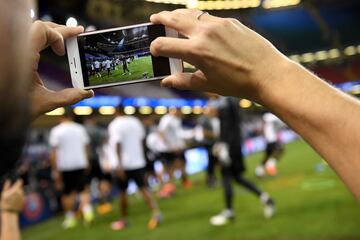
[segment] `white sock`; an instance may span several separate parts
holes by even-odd
[[[68,211],[65,213],[65,217],[66,219],[73,218],[75,217],[75,213],[72,211]]]
[[[91,205],[90,204],[86,204],[83,208],[82,211],[83,213],[90,212],[93,210]]]
[[[265,204],[269,201],[270,197],[268,193],[265,192],[260,195],[260,199],[261,203]]]

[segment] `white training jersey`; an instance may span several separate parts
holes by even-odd
[[[106,68],[111,68],[111,62],[112,61],[108,60],[106,62]]]
[[[153,152],[158,153],[162,153],[167,151],[167,147],[164,141],[161,137],[159,133],[155,131],[149,134],[146,139],[146,144],[149,149]]]
[[[267,142],[268,143],[272,143],[277,141],[277,137],[276,122],[280,121],[274,114],[270,113],[266,113],[263,115],[264,127],[264,136]]]
[[[51,130],[49,138],[49,142],[51,147],[56,148],[56,157],[57,169],[60,171],[71,171],[75,170],[84,169],[88,166],[87,154],[86,153],[86,148],[89,143],[89,137],[84,126],[74,122],[65,122],[56,126]]]
[[[185,147],[185,142],[181,135],[182,129],[182,125],[181,120],[177,117],[173,115],[169,114],[165,114],[160,120],[158,130],[163,134],[164,134],[165,139],[165,143],[169,152],[175,149],[184,149]]]
[[[115,144],[105,143],[107,144],[103,144],[99,153],[100,165],[103,171],[114,170],[117,168],[119,163],[116,154],[116,147],[113,145]]]
[[[98,68],[96,69],[100,68],[100,62],[99,61],[95,61],[94,65],[95,63],[95,68]]]
[[[120,166],[125,170],[132,170],[139,169],[145,167],[146,163],[143,146],[143,142],[145,138],[145,130],[140,120],[135,117],[131,116],[119,116],[114,119],[109,125],[108,130],[109,132],[110,144],[117,152],[116,148],[117,144],[121,144],[120,155],[121,158],[119,162],[121,163]]]

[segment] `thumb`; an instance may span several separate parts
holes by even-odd
[[[178,73],[174,75],[169,76],[164,79],[163,79],[161,83],[163,87],[167,87],[176,88],[182,90],[203,90],[206,88],[206,84],[207,80],[203,73],[199,70],[194,73]]]
[[[55,98],[59,100],[58,101],[56,104],[57,106],[55,107],[61,107],[65,106],[72,105],[84,99],[93,97],[94,96],[94,92],[91,90],[87,90],[76,88],[68,88],[66,89],[65,89],[55,93]]]
[[[21,189],[23,186],[23,181],[24,180],[20,179],[16,181],[13,187],[15,189]]]
[[[11,180],[6,180],[3,187],[3,191],[6,191],[10,189],[11,182],[9,181]]]

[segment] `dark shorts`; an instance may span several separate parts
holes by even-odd
[[[268,156],[273,154],[277,151],[281,150],[282,148],[280,143],[278,142],[274,142],[272,143],[268,143],[266,147],[266,153]]]
[[[63,193],[65,194],[69,194],[73,192],[77,192],[78,193],[84,191],[86,186],[87,182],[86,174],[84,169],[79,169],[81,170],[65,171],[61,172],[63,182],[64,186]]]
[[[101,168],[98,164],[93,164],[95,165],[92,165],[90,173],[88,176],[88,183],[90,183],[92,179],[96,178],[97,179],[101,181],[104,180],[111,182],[112,180],[112,175],[109,173],[104,173]]]
[[[184,162],[185,162],[185,156],[184,151],[179,152],[181,153],[165,152],[160,154],[160,158],[161,158],[163,162],[164,160],[164,164],[168,165],[172,165],[175,160],[180,160]]]
[[[119,187],[122,192],[124,192],[127,190],[129,183],[130,180],[133,180],[139,188],[147,187],[147,185],[145,181],[145,178],[146,168],[140,168],[142,169],[130,170],[125,171],[126,179],[123,180],[121,179],[118,180],[119,183]]]

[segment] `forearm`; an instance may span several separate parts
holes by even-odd
[[[3,212],[1,214],[1,220],[2,224],[1,229],[1,240],[19,240],[21,239],[20,232],[18,224],[18,215],[17,213]]]
[[[335,89],[299,65],[291,62],[283,62],[278,70],[274,71],[273,81],[268,81],[267,88],[268,88],[260,98],[260,103],[272,111],[282,119],[305,139],[336,171],[356,197],[360,200],[360,177],[358,174],[360,171],[360,126],[357,121],[360,117],[360,105],[358,101],[351,97]]]

